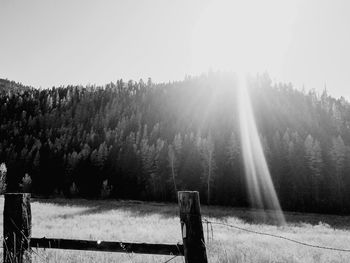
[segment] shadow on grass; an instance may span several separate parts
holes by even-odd
[[[80,211],[63,215],[58,215],[58,217],[63,218],[72,218],[76,216],[80,216],[98,214],[102,214],[107,213],[114,210],[117,211],[128,212],[132,216],[139,217],[143,217],[149,215],[157,214],[165,218],[172,218],[178,216],[178,207],[173,203],[167,203],[147,202],[132,200],[124,200],[120,201],[114,200],[98,200],[76,199],[33,199],[33,201],[43,204],[51,204],[61,206],[68,206],[74,208],[82,208],[82,210]]]
[[[108,200],[65,199],[33,199],[33,201],[43,204],[51,204],[61,206],[67,206],[75,208],[84,208],[80,211],[56,216],[64,219],[88,215],[107,213],[114,210],[130,213],[131,216],[138,217],[142,217],[154,215],[158,215],[164,218],[179,218],[179,212],[177,204],[173,203],[169,203],[147,202],[130,200],[126,201]],[[224,221],[231,219],[238,219],[243,223],[259,225],[259,224],[274,225],[274,221],[271,218],[272,211],[264,211],[256,209],[239,208],[215,206],[210,206],[202,205],[202,218],[208,218],[213,221],[217,220]],[[313,226],[321,224],[325,224],[333,228],[344,230],[350,230],[350,216],[331,215],[306,213],[286,212],[285,217],[288,225],[297,226],[303,226],[306,224]]]

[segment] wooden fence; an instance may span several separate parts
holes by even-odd
[[[185,256],[185,263],[207,263],[207,258],[201,217],[199,196],[198,192],[186,191],[178,192],[178,200],[180,211],[180,217],[183,245],[175,244],[157,244],[116,242],[102,241],[48,238],[39,238],[31,237],[31,232],[32,222],[30,200],[30,194],[26,193],[9,193],[5,194],[5,200],[3,218],[3,262],[8,263],[27,263],[32,262],[31,252],[32,248],[61,249],[112,252],[130,253],[153,254],[162,255]]]

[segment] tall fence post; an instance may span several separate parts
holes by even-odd
[[[26,193],[6,193],[5,196],[3,219],[3,263],[10,263],[14,262],[19,263],[30,263],[32,262],[30,250],[31,224],[30,194]]]
[[[178,194],[178,199],[180,211],[180,215],[182,235],[183,240],[185,261],[187,263],[208,263],[207,259],[206,250],[201,217],[200,206],[199,193],[196,191],[179,191]]]

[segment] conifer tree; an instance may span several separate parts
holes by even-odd
[[[337,200],[339,201],[340,205],[342,205],[343,183],[343,174],[345,166],[346,154],[346,147],[343,140],[340,134],[337,138],[333,138],[332,141],[332,147],[330,151],[330,155],[332,160],[333,165],[333,169],[336,184],[335,195]]]
[[[201,152],[203,159],[203,177],[206,181],[207,189],[207,204],[210,205],[211,199],[211,184],[213,180],[215,168],[214,149],[214,143],[211,135],[209,133],[209,136],[203,140],[202,141],[200,146],[201,148]]]

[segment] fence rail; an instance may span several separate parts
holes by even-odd
[[[182,244],[175,245],[171,244],[161,244],[139,243],[114,242],[106,241],[79,240],[67,239],[44,238],[30,238],[30,246],[33,248],[58,249],[80,250],[91,251],[110,252],[133,253],[147,254],[168,255],[184,256],[184,249]]]
[[[9,193],[5,194],[4,214],[3,262],[8,263],[32,263],[31,253],[33,248],[60,249],[109,252],[133,253],[162,255],[185,256],[185,263],[207,263],[207,259],[200,208],[199,193],[190,191],[178,192],[178,196],[180,212],[180,219],[183,244],[164,244],[134,243],[93,240],[82,240],[51,238],[39,238],[31,237],[31,232],[32,222],[30,200],[30,194],[24,193]]]

